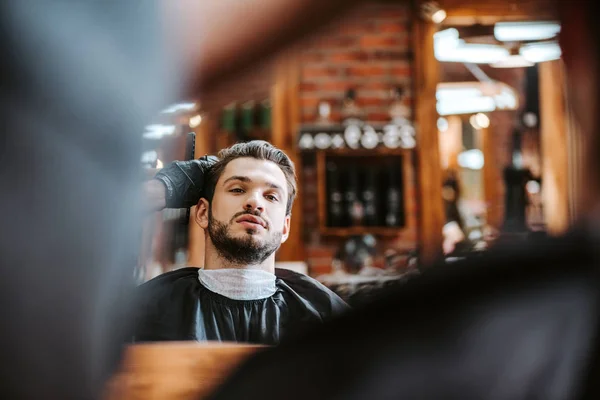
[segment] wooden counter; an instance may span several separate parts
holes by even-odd
[[[204,343],[173,342],[169,343],[140,344],[129,347],[124,356],[122,367],[115,377],[109,383],[105,399],[110,400],[142,400],[167,400],[202,399],[212,392],[240,363],[252,354],[264,347],[231,343]]]

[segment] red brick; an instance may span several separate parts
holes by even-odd
[[[384,106],[389,104],[389,102],[387,99],[380,97],[371,97],[367,98],[359,97],[356,100],[357,104],[362,107],[371,106]]]
[[[326,49],[331,48],[346,48],[358,44],[358,40],[356,37],[348,36],[336,36],[330,35],[332,36],[323,36],[318,39],[315,44],[317,48],[322,48]]]
[[[316,97],[304,97],[300,99],[300,103],[302,107],[311,108],[317,109],[316,108],[320,101],[320,99]]]
[[[376,32],[376,25],[374,21],[370,21],[365,19],[362,19],[358,21],[342,22],[337,30],[339,33],[347,35],[362,35]]]
[[[324,82],[319,86],[320,90],[327,91],[346,91],[349,87],[353,86],[350,84],[352,83],[347,80],[342,80],[344,81],[328,81]]]
[[[329,77],[337,76],[340,72],[338,68],[333,67],[329,66],[307,66],[302,69],[302,77],[306,79],[316,78]]]
[[[391,74],[397,76],[408,77],[411,75],[411,71],[409,66],[400,66],[396,67],[392,67]]]
[[[371,48],[374,47],[396,47],[406,44],[405,40],[401,38],[392,36],[372,35],[368,35],[361,37],[360,42],[361,47]]]
[[[387,72],[385,68],[381,66],[369,65],[363,65],[359,66],[349,67],[346,71],[348,75],[352,76],[356,76],[360,77],[367,76],[371,77],[384,75]]]
[[[345,62],[366,61],[368,58],[368,54],[364,51],[354,51],[350,52],[336,52],[329,55],[327,58],[333,62]]]
[[[371,122],[386,122],[390,120],[390,116],[388,113],[384,112],[369,112],[367,116],[367,120]]]
[[[377,81],[371,81],[361,85],[360,88],[361,91],[366,90],[390,90],[392,86],[389,82]]]
[[[307,82],[302,82],[300,85],[300,91],[303,92],[313,92],[319,90],[319,85],[315,83]]]
[[[320,62],[324,60],[325,59],[325,55],[323,53],[319,53],[314,51],[309,51],[301,55],[301,59],[303,63],[312,62]]]
[[[409,59],[409,55],[406,51],[398,50],[377,50],[372,52],[369,56],[370,59],[376,60],[399,61],[405,60]]]
[[[340,112],[335,110],[331,112],[330,117],[329,117],[331,121],[336,122],[338,122],[342,120],[342,117]]]
[[[383,22],[379,24],[378,23],[377,30],[378,32],[385,33],[402,33],[407,31],[407,27],[404,23],[396,22]]]
[[[301,116],[301,122],[304,123],[312,123],[316,121],[316,114],[314,113],[306,113],[305,115],[304,111]]]

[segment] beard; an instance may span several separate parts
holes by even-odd
[[[208,233],[210,238],[216,250],[223,259],[234,264],[242,266],[259,264],[263,262],[281,246],[281,239],[283,235],[282,231],[276,231],[269,235],[264,242],[260,242],[255,239],[253,230],[247,230],[245,235],[241,237],[235,237],[230,234],[229,224],[224,223],[213,218],[212,211],[209,206],[208,218],[209,216]],[[231,221],[245,214],[258,215],[251,212],[243,212],[235,215]]]

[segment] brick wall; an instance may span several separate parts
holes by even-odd
[[[365,113],[369,122],[386,122],[390,120],[388,111],[391,101],[391,89],[397,86],[404,87],[406,95],[403,101],[411,108],[411,46],[409,5],[405,4],[392,4],[386,5],[366,4],[325,29],[318,35],[303,44],[300,93],[301,119],[303,123],[315,122],[318,103],[323,100],[329,101],[332,107],[331,119],[341,121],[341,103],[347,89],[355,88],[357,103]],[[318,231],[317,175],[314,159],[306,155],[303,160],[303,169],[299,176],[303,213],[306,253],[310,274],[317,275],[330,272],[334,254],[344,239],[321,236]],[[409,177],[405,194],[406,218],[412,228],[403,230],[397,237],[379,240],[380,253],[389,248],[393,248],[405,253],[417,247],[416,217],[416,183],[412,159],[409,169],[404,175]],[[381,264],[382,258],[376,262]]]
[[[302,57],[301,86],[300,101],[302,109],[302,122],[311,122],[315,120],[318,101],[327,100],[332,104],[332,119],[339,120],[341,102],[347,88],[355,88],[357,92],[357,102],[366,112],[368,121],[381,122],[389,120],[388,109],[390,102],[390,89],[398,85],[404,86],[407,92],[406,103],[410,105],[410,92],[411,86],[409,10],[406,4],[392,5],[370,5],[361,7],[329,27],[321,34],[304,44],[305,50]]]

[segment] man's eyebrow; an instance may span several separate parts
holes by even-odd
[[[232,181],[238,181],[246,183],[251,183],[252,181],[253,180],[246,176],[232,176],[228,178],[223,182],[224,185]],[[272,188],[283,192],[283,188],[280,186],[272,182],[266,182],[268,186]]]
[[[247,183],[252,182],[252,181],[249,177],[243,176],[231,176],[224,181],[223,184],[225,184],[231,181],[239,181]]]

